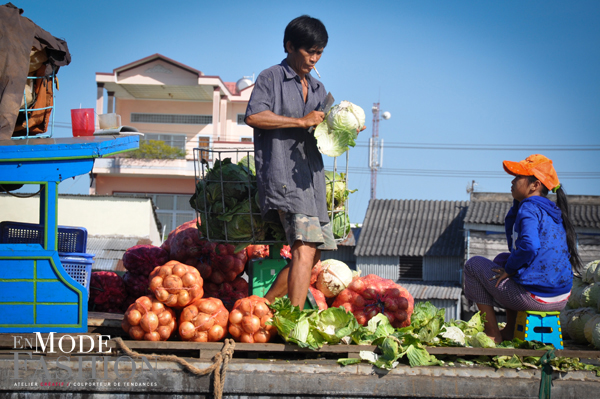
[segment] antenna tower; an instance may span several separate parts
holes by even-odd
[[[379,138],[380,103],[378,102],[372,106],[373,118],[373,124],[372,137],[370,138],[369,149],[370,149],[369,156],[369,167],[371,171],[371,199],[376,199],[377,173],[378,169],[382,166],[383,140]]]

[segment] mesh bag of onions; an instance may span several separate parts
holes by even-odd
[[[380,313],[382,313],[387,316],[391,324],[396,328],[404,327],[410,325],[410,320],[414,306],[414,299],[406,289],[390,280],[382,278],[376,275],[370,274],[363,277],[358,277],[353,280],[346,289],[339,293],[331,307],[343,306],[346,310],[353,313],[357,320],[361,325],[365,326],[371,318]]]
[[[237,252],[235,252],[235,246],[231,244],[218,244],[215,249],[214,253],[211,256],[212,274],[206,279],[216,284],[221,284],[225,282],[233,282],[237,276],[243,273],[248,257],[245,249]]]
[[[174,260],[172,260],[161,266],[157,266],[152,272],[149,277],[150,281],[150,291],[155,295],[156,299],[170,307],[178,308],[182,308],[190,304],[194,299],[202,297],[204,293],[203,286],[203,280],[196,268],[186,265]]]
[[[169,255],[163,248],[150,245],[136,245],[126,250],[122,257],[123,265],[128,272],[146,277],[150,274],[155,267],[162,265],[169,261]]]
[[[125,300],[127,296],[126,288],[122,278],[114,272],[103,271],[92,272],[90,284],[90,294],[88,304],[88,309],[92,311],[101,312],[118,313],[122,313],[122,304]]]
[[[177,325],[175,312],[156,299],[152,295],[139,297],[126,311],[121,325],[124,331],[134,340],[161,341],[165,341],[171,336]]]
[[[248,296],[249,286],[248,282],[239,276],[230,283],[225,282],[221,284],[216,284],[206,280],[204,284],[205,297],[219,298],[223,303],[227,310],[231,310],[237,300]]]
[[[195,267],[202,245],[201,233],[197,230],[197,225],[200,221],[195,219],[184,223],[169,233],[167,240],[160,246],[169,253],[171,260],[176,260]]]
[[[184,341],[207,342],[216,342],[222,340],[227,333],[227,326],[229,315],[221,300],[214,298],[199,298],[183,309],[180,317],[179,334]]]
[[[229,315],[229,332],[236,341],[247,343],[265,343],[270,341],[278,332],[274,326],[264,324],[272,319],[273,314],[268,305],[270,301],[255,295],[251,296],[238,300],[234,305],[232,310]]]

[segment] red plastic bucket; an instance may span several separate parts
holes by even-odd
[[[83,136],[92,136],[95,130],[95,114],[93,108],[84,108],[80,109],[71,109],[72,131],[74,137]]]

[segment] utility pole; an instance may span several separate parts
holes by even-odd
[[[379,134],[379,123],[380,119],[389,119],[392,115],[388,112],[383,112],[380,116],[380,103],[378,102],[372,106],[373,118],[373,125],[372,136],[369,143],[369,167],[371,171],[371,199],[376,199],[377,173],[378,169],[382,167],[383,151],[383,139],[380,139]]]

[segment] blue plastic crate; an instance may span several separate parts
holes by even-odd
[[[93,254],[77,253],[59,253],[59,258],[64,269],[68,275],[87,289],[89,298],[90,285],[92,270],[92,266],[94,262],[92,259],[94,256]]]
[[[38,243],[43,245],[44,235],[44,226],[39,224],[34,224],[5,221],[0,223],[0,243],[7,244],[21,244]],[[58,226],[58,252],[85,254],[87,243],[87,229],[80,227]]]

